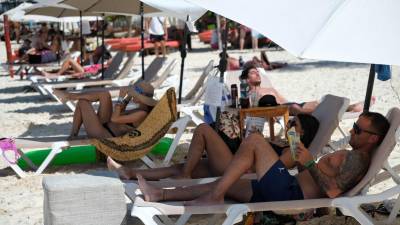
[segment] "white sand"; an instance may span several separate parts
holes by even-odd
[[[369,66],[364,64],[355,64],[299,59],[284,51],[276,51],[272,49],[267,51],[270,61],[288,62],[288,66],[284,69],[268,72],[274,86],[291,101],[307,101],[319,99],[326,94],[331,94],[349,97],[352,102],[363,101],[365,94],[369,70]],[[72,119],[72,113],[64,106],[35,92],[24,93],[22,89],[30,83],[25,80],[21,81],[18,77],[10,79],[8,72],[1,68],[0,75],[0,137],[36,137],[62,135],[69,135]],[[42,176],[31,177],[24,179],[18,179],[11,170],[5,166],[4,162],[0,160],[0,224],[43,224],[42,208],[43,196],[41,185]],[[218,60],[218,51],[211,51],[204,45],[194,41],[195,51],[188,54],[185,65],[184,94],[194,85],[193,78],[197,77],[210,59]],[[385,114],[391,107],[399,106],[400,101],[394,90],[400,90],[399,68],[394,68],[393,79],[387,82],[375,81],[373,94],[377,99],[376,103],[370,109]],[[45,171],[47,176],[56,174],[77,173],[92,169],[105,169],[104,165],[99,164],[94,166],[68,166],[60,168],[52,168]],[[317,219],[301,224],[345,224],[343,218],[330,216]],[[180,66],[177,66],[173,72],[173,76],[167,80],[165,84],[178,88],[178,83]],[[259,56],[259,52],[248,51],[234,51],[229,53],[237,58],[240,54],[246,61],[255,55]],[[390,163],[397,166],[400,162],[398,151],[400,146],[397,146],[390,158]],[[5,62],[5,54],[4,43],[0,42],[0,62]],[[373,188],[373,192],[392,185],[390,181]],[[204,217],[196,217],[191,224],[204,224]],[[342,123],[344,129],[348,131],[354,121],[346,121]],[[169,57],[180,58],[179,52],[173,52]],[[340,139],[340,134],[336,132],[332,139]],[[161,94],[168,87],[164,87],[156,93]],[[146,64],[154,57],[146,57]],[[140,61],[136,60],[136,64],[138,70]]]

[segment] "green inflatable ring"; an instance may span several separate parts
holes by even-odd
[[[63,165],[80,164],[88,164],[97,162],[96,151],[95,146],[91,145],[86,145],[84,146],[77,146],[71,147],[57,154],[51,162],[50,165],[55,165],[59,166]],[[41,164],[50,153],[51,149],[42,149],[38,150],[33,150],[25,153],[26,156],[37,166]],[[171,138],[164,137],[152,148],[151,153],[155,155],[160,155],[164,156],[168,153],[169,148],[173,141],[173,139]],[[17,163],[22,169],[30,168],[25,161],[21,157]]]
[[[173,139],[171,138],[164,137],[152,148],[151,152],[152,154],[157,155],[165,156],[167,153],[173,141]]]
[[[90,144],[85,146],[77,146],[71,147],[57,154],[51,162],[50,165],[59,165],[82,164],[88,164],[96,162],[96,148]],[[42,149],[38,150],[35,150],[24,153],[35,165],[40,165],[45,159],[48,155],[52,149]],[[20,157],[17,164],[23,169],[29,168],[26,162]]]

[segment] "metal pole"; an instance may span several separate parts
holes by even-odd
[[[180,74],[179,89],[179,93],[178,104],[181,104],[182,97],[183,81],[184,67],[185,59],[187,55],[186,47],[186,43],[188,32],[189,31],[186,22],[190,21],[189,20],[189,15],[187,15],[187,19],[185,23],[182,40],[180,48],[181,58],[181,67]]]
[[[80,65],[83,65],[83,56],[84,58],[83,51],[84,43],[82,31],[83,31],[82,22],[82,11],[79,11],[80,15],[80,45],[81,45],[80,49],[81,53],[80,60]]]
[[[105,19],[105,15],[103,12],[102,17],[103,17],[102,28],[102,55],[101,59],[102,67],[102,74],[101,76],[103,81],[104,77],[104,56],[106,48],[105,47],[104,38],[105,34],[104,29],[105,31],[105,25],[104,27],[105,23],[104,22],[106,18]]]
[[[96,16],[96,34],[95,32],[96,38],[96,42],[97,46],[99,46],[99,42],[98,31],[99,23],[98,16]]]
[[[227,66],[227,56],[226,58],[227,52],[226,54],[227,49],[227,45],[228,29],[228,19],[226,19],[225,29],[224,32],[223,47],[223,53],[218,66],[220,73],[220,83],[223,83],[224,81],[224,74],[226,70]],[[220,120],[219,120],[221,112],[221,107],[217,107],[216,118],[215,126],[215,130],[218,131],[220,124]]]
[[[375,64],[371,64],[369,76],[368,82],[365,99],[364,103],[364,107],[363,111],[369,111],[370,104],[372,95],[373,88],[375,77]]]
[[[142,79],[145,80],[144,62],[144,17],[143,2],[140,2],[140,10],[141,24],[141,48],[140,53],[141,51],[142,66],[141,64],[142,72]]]

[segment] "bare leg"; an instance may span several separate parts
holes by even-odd
[[[162,40],[161,43],[161,49],[164,59],[166,56],[166,45],[165,40]]]
[[[156,41],[154,44],[155,48],[154,46],[155,50],[155,54],[157,58],[159,55],[160,42]]]
[[[349,106],[346,111],[349,112],[359,112],[363,111],[364,103],[364,101],[361,101],[350,105]],[[377,97],[373,96],[372,95],[370,105],[373,105],[375,103],[376,99],[376,98]]]
[[[190,178],[194,169],[200,160],[205,150],[207,153],[209,165],[210,170],[214,173],[215,176],[222,175],[225,170],[231,161],[233,157],[232,153],[228,147],[220,137],[209,125],[205,124],[201,124],[195,129],[191,143],[189,149],[187,162],[185,164],[182,171],[182,177]]]
[[[258,48],[258,38],[256,37],[252,37],[252,48],[255,50],[259,49]]]
[[[147,180],[157,180],[172,177],[177,178],[181,178],[181,173],[183,164],[178,164],[167,167],[162,168],[142,169],[128,168],[114,161],[112,158],[108,157],[107,160],[107,166],[109,170],[116,171],[122,179],[137,179],[137,175],[140,174]],[[210,177],[211,174],[208,168],[208,161],[204,160],[199,162],[193,172],[191,177],[199,178],[206,177]]]
[[[211,191],[217,184],[217,182],[213,182],[204,184],[190,186],[184,187],[177,187],[173,189],[165,189],[153,186],[147,183],[145,179],[140,175],[138,175],[138,181],[140,189],[142,192],[146,201],[158,202],[159,201],[189,201],[197,198]],[[249,202],[252,196],[252,192],[250,180],[240,180],[235,182],[232,186],[228,191],[227,195],[231,198],[237,201],[244,202]]]
[[[76,108],[73,116],[72,129],[70,135],[68,139],[72,139],[77,136],[78,136],[80,128],[83,122],[82,118],[82,114],[79,103]]]
[[[224,174],[218,182],[216,186],[212,190],[212,191],[189,203],[190,204],[197,205],[221,203],[224,201],[224,197],[227,192],[232,185],[249,169],[254,165],[258,179],[261,179],[264,175],[272,166],[275,162],[279,159],[276,153],[268,143],[264,139],[260,134],[252,134],[247,138],[243,141],[238,151],[235,155],[232,161],[229,165]]]
[[[80,100],[77,105],[79,106],[81,113],[81,117],[87,133],[89,137],[100,138],[108,138],[113,136],[104,128],[102,124],[106,122],[104,118],[101,117],[105,115],[98,116],[95,112],[90,102],[86,100]]]
[[[180,173],[182,166],[181,164],[175,165],[173,165],[169,167],[160,168],[148,169],[141,169],[129,168],[122,165],[116,162],[110,157],[108,157],[107,160],[107,166],[109,170],[112,170],[117,172],[122,179],[137,179],[137,175],[140,174],[146,179],[151,180],[158,180],[164,178],[170,177],[176,175]]]

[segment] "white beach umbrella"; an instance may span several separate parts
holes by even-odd
[[[66,4],[87,12],[96,12],[106,14],[129,15],[141,15],[141,41],[142,71],[142,79],[145,80],[144,67],[144,18],[143,20],[144,14],[150,13],[159,12],[160,10],[143,3],[138,0],[118,0],[118,4],[115,0],[84,0],[86,1],[78,0],[64,0],[60,2]]]
[[[191,21],[195,21],[203,15],[207,10],[194,4],[188,2],[184,0],[140,0],[143,2],[150,6],[151,6],[160,10],[161,12],[156,14],[158,15],[162,15],[169,16],[181,19],[181,20],[185,21],[187,20],[187,16],[189,15]]]
[[[288,51],[296,56],[304,58],[348,62],[367,63],[372,64],[369,80],[373,82],[375,74],[373,68],[373,64],[379,64],[400,65],[400,46],[398,42],[400,38],[400,0],[387,0],[383,1],[375,0],[304,0],[300,1],[282,0],[259,0],[241,1],[217,0],[186,0],[202,7],[252,28],[263,34]],[[371,96],[372,88],[369,81],[371,89],[367,91],[366,108],[370,107],[368,96]]]
[[[178,104],[182,103],[181,102],[183,85],[183,80],[184,64],[187,52],[186,51],[186,39],[189,27],[191,27],[191,32],[193,29],[191,26],[193,21],[194,21],[201,17],[207,10],[203,8],[185,1],[183,0],[140,0],[143,2],[160,10],[161,12],[156,14],[174,17],[182,20],[187,22],[186,24],[181,45],[181,66],[179,86],[178,95]]]

